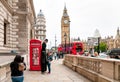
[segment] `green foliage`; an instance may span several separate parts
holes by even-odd
[[[106,52],[107,50],[107,44],[103,42],[100,43],[100,48],[101,52]]]
[[[102,52],[106,52],[107,50],[107,44],[103,42],[102,41],[99,45],[99,50]],[[95,52],[98,52],[98,46],[95,46],[94,49]]]

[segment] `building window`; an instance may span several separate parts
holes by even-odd
[[[7,36],[6,32],[7,34],[7,25],[8,24],[4,23],[4,46],[7,42],[6,39],[7,41],[6,37],[7,38],[6,34]]]
[[[10,24],[9,26],[10,23],[6,20],[4,20],[4,30],[3,28],[4,34],[3,32],[4,36],[3,40],[4,38],[4,45],[7,45],[10,40]]]

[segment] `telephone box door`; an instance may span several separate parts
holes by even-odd
[[[30,40],[30,70],[34,70],[38,71],[41,70],[41,66],[40,62],[41,56],[41,42],[42,41],[38,40],[32,39],[34,40]]]

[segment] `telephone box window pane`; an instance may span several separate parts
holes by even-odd
[[[32,61],[33,65],[39,65],[39,48],[33,48],[32,51],[33,52],[32,57]]]

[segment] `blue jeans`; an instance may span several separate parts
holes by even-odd
[[[11,77],[12,81],[13,82],[23,82],[24,78],[23,76],[17,76],[15,77]]]
[[[47,63],[48,67],[48,71],[50,74],[51,70],[51,63],[49,62]]]

